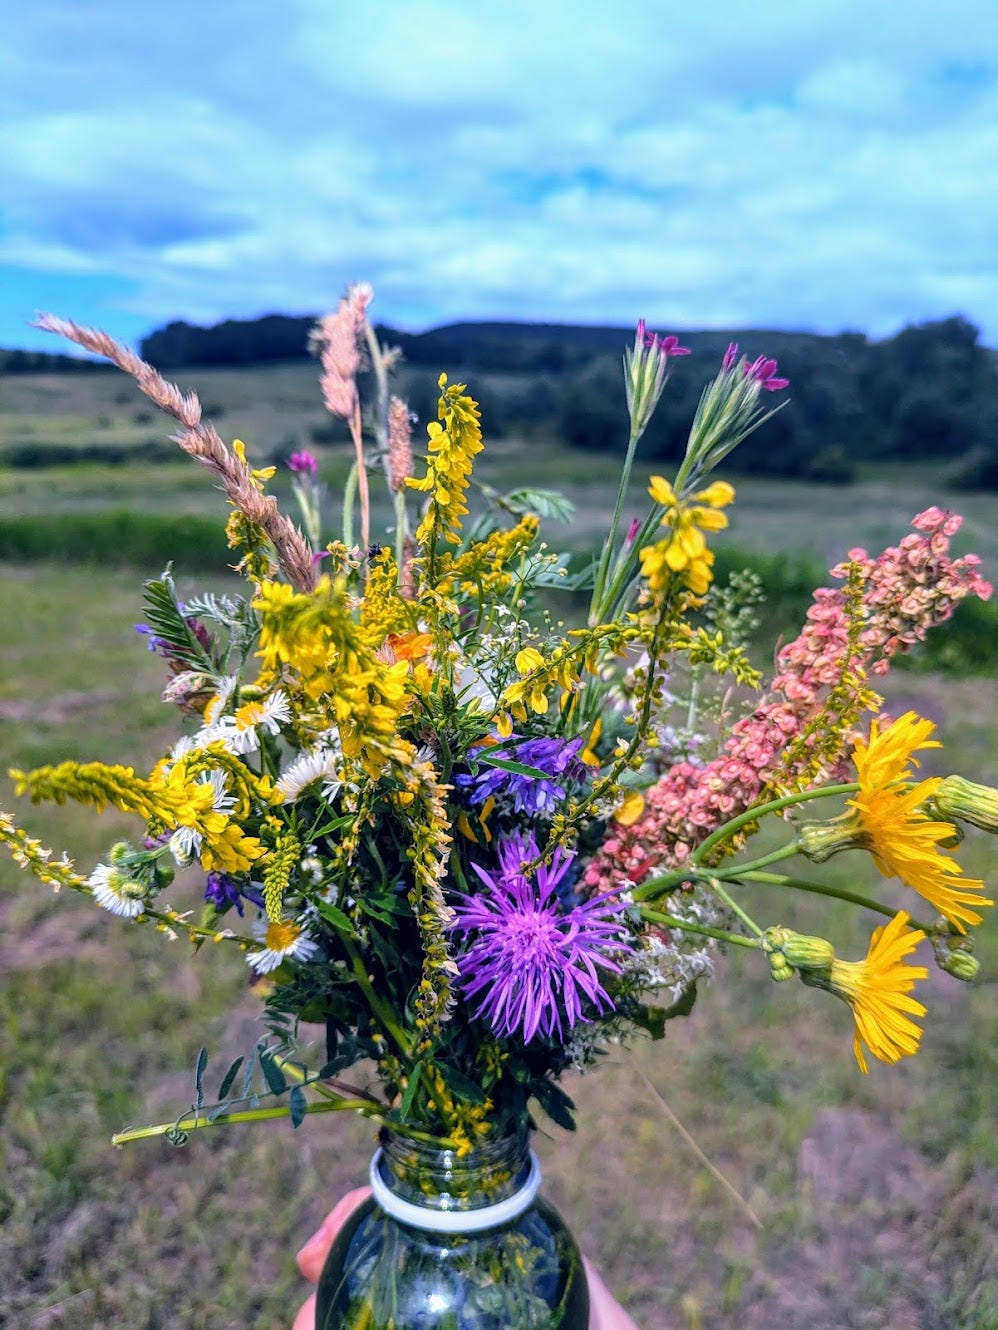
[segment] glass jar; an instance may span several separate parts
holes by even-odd
[[[351,1215],[334,1244],[318,1281],[316,1330],[588,1330],[589,1308],[587,1281],[578,1248],[557,1212],[536,1195],[541,1173],[524,1134],[482,1143],[464,1156],[387,1132],[371,1164],[372,1196]]]

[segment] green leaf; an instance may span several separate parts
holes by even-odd
[[[233,1084],[236,1076],[245,1058],[241,1055],[232,1063],[225,1074],[219,1088],[217,1098],[220,1101],[225,1099]]]
[[[321,899],[315,902],[319,915],[339,931],[351,936],[355,933],[354,927],[347,915],[337,907]]]
[[[203,1075],[208,1063],[208,1053],[206,1047],[201,1047],[197,1061],[195,1075],[196,1106],[199,1110],[203,1105],[204,1101]]]
[[[504,495],[504,503],[518,511],[535,512],[538,516],[568,523],[572,521],[575,513],[575,505],[560,492],[540,488],[522,487]]]
[[[692,1012],[697,996],[696,982],[692,982],[684,991],[675,1002],[663,1012],[663,1019],[667,1020],[688,1015]]]
[[[534,778],[550,779],[549,773],[539,769],[513,760],[496,757],[480,752],[475,754],[474,761],[471,765],[484,765],[493,767]]]
[[[576,1107],[568,1095],[556,1085],[544,1079],[538,1079],[531,1083],[530,1091],[550,1119],[557,1125],[574,1132],[576,1125],[571,1111]]]
[[[424,1063],[420,1060],[411,1069],[403,1096],[398,1111],[399,1120],[406,1121],[418,1087]]]
[[[147,582],[144,588],[145,609],[148,625],[168,646],[172,655],[188,667],[215,677],[219,672],[218,664],[206,650],[190,627],[179,606],[169,566],[160,579]]]
[[[469,1078],[453,1068],[438,1063],[438,1068],[446,1084],[462,1102],[477,1106],[484,1105],[487,1097],[482,1088]]]
[[[260,1065],[271,1094],[280,1095],[287,1089],[287,1082],[283,1073],[273,1060],[273,1056],[269,1050],[261,1050],[259,1056]]]
[[[307,1113],[307,1099],[301,1087],[296,1085],[292,1087],[289,1097],[290,1118],[293,1127],[297,1128],[304,1119]]]

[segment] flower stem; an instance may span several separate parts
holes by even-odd
[[[749,915],[740,908],[729,894],[721,886],[716,878],[706,877],[701,879],[724,903],[756,937],[762,937],[764,931],[753,921]]]
[[[744,881],[785,887],[840,900],[877,912],[889,918],[896,917],[898,908],[888,906],[870,897],[841,888],[778,874],[752,871],[744,875]],[[934,926],[916,920],[909,916],[911,927],[930,933],[934,930]]]
[[[604,604],[604,593],[612,559],[619,525],[639,436],[632,431],[630,435],[618,487],[615,505],[610,526],[602,551],[594,583],[594,589],[590,607],[589,624],[594,625],[600,622]]]
[[[720,929],[704,925],[693,924],[668,914],[657,911],[646,906],[642,906],[640,911],[643,919],[651,923],[665,927],[679,929],[685,932],[696,934],[750,949],[759,949],[759,942],[754,938],[749,938]]]
[[[693,851],[689,862],[693,865],[699,865],[710,852],[744,827],[773,812],[815,799],[856,793],[860,787],[856,781],[811,789],[773,799],[754,805],[716,829]]]
[[[219,1115],[211,1120],[202,1113],[190,1113],[170,1122],[147,1127],[131,1129],[115,1134],[111,1139],[113,1145],[122,1145],[133,1141],[163,1136],[174,1130],[186,1132],[211,1127],[266,1120],[290,1116],[290,1106],[276,1106],[271,1108],[250,1109]],[[308,1103],[305,1109],[306,1114],[338,1111],[352,1111],[365,1116],[379,1119],[383,1117],[387,1110],[380,1106],[376,1108],[366,1100],[337,1099]]]

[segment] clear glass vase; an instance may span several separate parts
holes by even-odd
[[[587,1330],[589,1319],[588,1285],[578,1248],[557,1212],[536,1195],[540,1174],[524,1134],[484,1143],[463,1156],[388,1133],[371,1165],[372,1197],[351,1215],[330,1252],[318,1285],[316,1330]]]

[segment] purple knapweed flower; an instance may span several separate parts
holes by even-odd
[[[303,450],[291,454],[287,461],[288,468],[295,473],[304,474],[315,476],[318,470],[318,463],[314,456]]]
[[[531,1040],[536,1036],[558,1036],[591,1018],[583,1011],[586,1004],[600,1013],[612,1012],[613,1003],[601,981],[600,970],[619,974],[621,967],[610,954],[630,951],[621,916],[625,907],[612,892],[567,909],[560,907],[556,889],[574,864],[574,852],[556,848],[549,864],[540,864],[528,878],[522,866],[539,858],[539,847],[532,832],[501,839],[498,846],[499,868],[492,871],[473,865],[485,889],[473,896],[459,895],[450,933],[473,937],[470,946],[456,956],[461,991],[474,1003],[473,1017],[484,1019],[496,1035]]]
[[[244,915],[243,898],[248,899],[259,908],[264,908],[264,899],[262,893],[250,886],[242,887],[232,878],[223,873],[212,871],[207,874],[204,896],[205,901],[214,905],[220,912],[234,905],[240,917]]]
[[[566,785],[582,783],[586,777],[586,766],[577,758],[583,743],[582,739],[568,740],[556,737],[525,740],[500,750],[502,757],[533,768],[542,775],[525,774],[489,766],[476,775],[460,774],[454,778],[456,786],[469,789],[468,800],[472,806],[482,805],[488,798],[504,796],[511,800],[513,812],[534,815],[554,812],[558,802],[566,798]]]

